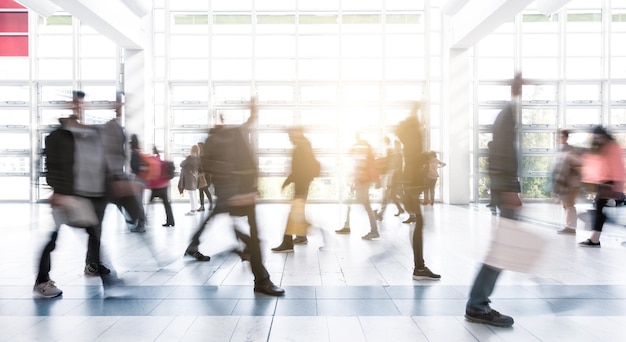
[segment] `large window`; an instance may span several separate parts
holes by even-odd
[[[322,176],[313,183],[309,199],[335,202],[348,196],[351,169],[347,153],[358,131],[368,140],[378,155],[384,152],[383,140],[409,112],[412,101],[423,100],[426,89],[438,97],[441,71],[432,71],[441,68],[441,44],[437,43],[427,46],[426,16],[434,17],[433,32],[440,34],[440,13],[424,6],[423,2],[399,0],[391,1],[305,1],[278,3],[260,0],[239,2],[215,1],[208,6],[199,2],[165,0],[154,4],[154,72],[155,97],[168,99],[154,104],[158,116],[155,133],[163,134],[175,158],[183,158],[191,145],[206,137],[209,128],[219,123],[238,124],[248,120],[250,99],[257,98],[259,116],[252,139],[257,154],[261,176],[259,182],[261,197],[265,200],[284,200],[290,198],[290,192],[280,192],[280,186],[289,171],[292,146],[285,131],[290,126],[302,124],[322,165]],[[431,145],[439,146],[439,120],[432,120],[432,128],[437,131],[428,135]],[[427,82],[430,72],[434,73],[435,91]],[[430,110],[440,111],[440,101],[436,97]],[[435,50],[433,63],[427,57],[430,50]]]
[[[575,132],[570,137],[570,143],[580,146],[588,145],[588,133],[594,125],[606,125],[617,138],[623,136],[626,125],[624,94],[625,74],[621,72],[624,53],[616,44],[624,35],[624,14],[626,10],[626,3],[622,1],[612,2],[613,8],[604,7],[601,2],[571,1],[567,6],[549,18],[535,11],[534,4],[510,21],[516,24],[512,30],[501,28],[481,41],[476,50],[477,105],[475,115],[477,150],[474,154],[474,184],[478,200],[489,198],[485,142],[490,139],[491,125],[505,101],[510,99],[510,89],[506,81],[512,78],[516,66],[520,66],[524,76],[530,81],[523,88],[523,93],[518,121],[520,156],[520,174],[523,196],[527,199],[545,199],[551,196],[550,176],[554,155],[557,150],[556,133],[558,129],[564,128]],[[519,54],[511,55],[510,61],[508,52],[516,46],[520,47]],[[604,44],[611,42],[609,50]]]

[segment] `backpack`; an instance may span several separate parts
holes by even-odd
[[[161,174],[162,178],[172,180],[175,176],[175,165],[173,161],[162,161],[161,164]]]
[[[311,175],[313,178],[318,177],[320,176],[321,170],[321,165],[319,161],[313,157],[311,165]]]
[[[146,181],[152,181],[157,179],[161,176],[161,172],[162,168],[161,165],[161,161],[157,158],[155,156],[144,153],[140,153],[141,169],[139,173],[139,177]]]

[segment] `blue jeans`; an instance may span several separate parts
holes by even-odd
[[[490,302],[489,298],[493,291],[497,280],[502,270],[483,264],[477,275],[471,290],[469,298],[466,305],[466,311],[473,313],[485,313],[492,310],[489,304]],[[504,203],[507,197],[503,195],[503,192],[496,192],[496,196],[492,197],[493,204],[499,208],[501,212],[500,216],[506,218],[513,219],[517,219],[517,210],[512,208],[508,203]]]
[[[502,270],[483,264],[479,272],[478,273],[471,290],[469,298],[466,305],[466,311],[474,313],[485,313],[492,310],[489,304],[490,302],[489,298],[493,291],[497,280]]]

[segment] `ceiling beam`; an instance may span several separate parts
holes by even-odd
[[[142,34],[142,19],[134,13],[120,0],[50,0],[58,6],[78,19],[83,23],[93,28],[123,48],[130,49],[143,49]]]

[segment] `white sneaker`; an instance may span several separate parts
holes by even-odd
[[[55,286],[55,282],[51,280],[47,280],[49,281],[37,284],[33,287],[33,291],[35,294],[45,298],[53,298],[59,296],[63,293],[62,290]]]
[[[184,214],[187,216],[194,216],[196,212],[193,210],[191,211],[190,211]]]

